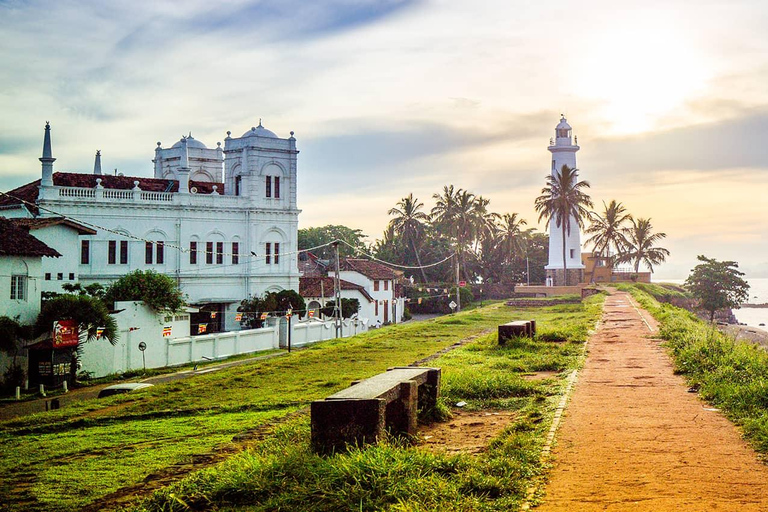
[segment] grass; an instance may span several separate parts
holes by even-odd
[[[465,400],[469,410],[515,410],[516,418],[490,445],[487,452],[477,456],[435,454],[391,440],[377,445],[325,457],[314,454],[310,449],[308,418],[302,417],[279,429],[272,437],[256,448],[233,457],[224,463],[189,476],[176,484],[157,492],[133,510],[144,512],[184,510],[202,508],[239,511],[296,510],[319,512],[345,510],[438,511],[466,511],[517,510],[525,499],[528,483],[542,472],[540,453],[555,405],[563,390],[563,375],[549,380],[527,381],[521,375],[543,369],[562,372],[576,367],[580,364],[587,327],[593,326],[600,314],[602,297],[594,297],[581,306],[562,313],[562,306],[543,308],[534,312],[539,324],[561,331],[571,330],[579,334],[567,342],[554,344],[538,340],[514,339],[499,347],[494,333],[479,337],[472,343],[443,355],[429,364],[441,367],[443,372],[442,406]],[[467,315],[447,320],[449,325],[457,325],[455,321],[476,322],[483,318]],[[531,314],[530,310],[510,314],[518,319]]]
[[[497,440],[480,461],[464,456],[456,458],[427,454],[391,443],[328,458],[317,457],[308,450],[308,419],[303,415],[286,423],[253,450],[232,457],[223,464],[196,474],[157,494],[145,507],[154,510],[184,509],[180,503],[210,500],[218,506],[247,510],[287,510],[374,509],[381,506],[393,510],[490,510],[520,502],[526,478],[540,471],[537,454],[553,404],[563,387],[559,379],[531,382],[521,379],[521,373],[543,370],[560,371],[577,366],[587,329],[598,319],[601,298],[597,297],[580,305],[561,305],[517,311],[498,303],[430,321],[391,326],[351,338],[321,343],[280,358],[258,361],[154,387],[145,392],[79,402],[62,409],[0,423],[0,487],[9,511],[76,511],[124,487],[136,485],[155,472],[230,445],[233,436],[280,419],[316,400],[348,386],[350,381],[375,375],[390,366],[409,364],[469,336],[479,336],[473,344],[450,352],[431,364],[444,368],[443,406],[463,399],[470,408],[507,408],[519,412],[515,424]],[[514,340],[499,348],[494,333],[480,335],[502,323],[522,318],[535,318],[543,334],[560,331],[572,340],[556,344],[540,341]]]
[[[643,290],[635,288],[632,293],[638,300],[660,323],[660,335],[666,342],[674,359],[676,371],[684,375],[692,386],[699,386],[699,392],[703,398],[723,411],[733,422],[742,427],[745,435],[757,451],[768,455],[768,351],[747,342],[736,341],[730,336],[715,329],[713,325],[704,322],[688,311],[666,304],[661,304]]]

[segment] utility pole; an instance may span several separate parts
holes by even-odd
[[[340,277],[340,264],[339,251],[338,246],[340,242],[336,241],[332,244],[334,249],[336,264],[334,280],[335,305],[334,310],[336,333],[336,338],[341,338],[341,300]]]
[[[457,248],[456,257],[456,301],[457,305],[456,312],[461,311],[460,288],[459,284],[460,280],[459,256],[458,249]]]

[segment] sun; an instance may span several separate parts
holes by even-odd
[[[704,60],[692,41],[681,29],[670,22],[637,19],[630,23],[625,18],[619,27],[602,30],[585,40],[586,46],[580,56],[578,77],[575,81],[575,91],[581,96],[602,105],[602,113],[613,126],[613,131],[618,134],[642,132],[654,128],[660,118],[669,114],[699,93],[704,87],[709,77]]]

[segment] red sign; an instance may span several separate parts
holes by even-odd
[[[459,287],[466,287],[466,281],[459,281]]]
[[[54,323],[52,336],[54,348],[77,346],[79,342],[79,334],[77,322],[74,320],[71,319],[67,320],[61,320]]]

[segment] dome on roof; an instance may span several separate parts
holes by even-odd
[[[207,146],[203,143],[193,138],[191,134],[182,138],[186,140],[188,148],[194,148],[207,149]],[[178,148],[182,146],[182,141],[180,140],[173,145],[172,148]]]
[[[259,137],[278,138],[278,136],[273,132],[263,127],[260,120],[258,127],[253,127],[248,131],[243,134],[242,137]]]
[[[565,117],[561,117],[560,123],[557,125],[556,129],[559,130],[563,129],[567,130],[571,130],[572,129],[570,125],[568,123]]]

